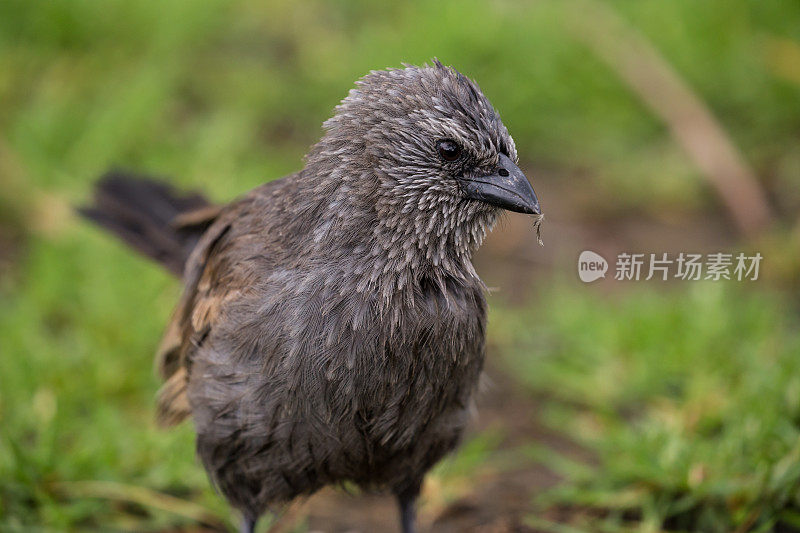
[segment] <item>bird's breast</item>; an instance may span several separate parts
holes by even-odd
[[[451,284],[443,291],[433,287],[423,287],[414,302],[401,308],[400,321],[393,324],[375,316],[375,342],[364,344],[372,347],[361,353],[352,378],[357,407],[352,415],[355,427],[373,457],[392,456],[399,453],[410,453],[419,443],[434,440],[452,440],[462,429],[466,421],[465,414],[482,368],[484,358],[485,302],[480,288]]]

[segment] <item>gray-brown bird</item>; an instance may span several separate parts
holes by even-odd
[[[486,309],[483,286],[470,259],[502,209],[540,215],[539,201],[518,165],[515,144],[491,104],[472,81],[435,60],[434,65],[372,72],[358,82],[324,125],[325,135],[311,148],[302,171],[264,185],[223,207],[212,206],[199,195],[182,196],[154,181],[112,173],[99,182],[94,206],[82,212],[184,278],[185,288],[158,354],[158,366],[165,383],[158,397],[158,420],[168,426],[192,416],[197,434],[197,452],[215,486],[243,516],[243,531],[252,531],[260,514],[329,484],[351,482],[365,488],[390,490],[398,499],[403,532],[414,531],[414,507],[425,473],[458,443],[469,417],[468,410],[484,362]]]

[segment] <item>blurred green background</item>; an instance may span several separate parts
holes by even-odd
[[[68,0],[0,2],[0,530],[223,531],[237,522],[194,460],[191,426],[164,433],[154,427],[152,355],[179,291],[179,282],[75,216],[72,207],[88,201],[93,181],[112,165],[152,173],[221,201],[300,168],[304,152],[320,136],[320,125],[356,80],[370,70],[438,58],[477,80],[503,117],[545,208],[544,248],[537,247],[527,218],[512,215],[496,229],[475,262],[496,293],[491,294],[489,384],[479,400],[481,415],[460,453],[437,468],[424,489],[423,528],[441,531],[542,531],[800,531],[800,336],[797,293],[800,277],[800,8],[799,2],[652,0],[633,2],[570,1],[318,2],[187,0],[159,2]],[[601,252],[612,262],[618,252],[761,252],[764,258],[758,282],[621,282],[608,278],[586,286],[576,276],[576,258],[584,248]],[[384,500],[326,492],[305,505],[288,526],[294,530],[375,531],[394,528],[394,512]],[[735,211],[755,214],[752,195],[725,196],[741,175],[768,205],[767,217],[736,218]],[[709,150],[699,157],[691,148],[721,143],[731,150]],[[711,120],[712,128],[698,127],[698,109]]]

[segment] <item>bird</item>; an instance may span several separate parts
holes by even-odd
[[[166,428],[191,417],[196,433],[196,452],[213,485],[242,516],[241,532],[252,533],[259,518],[327,485],[348,485],[391,493],[397,501],[401,531],[411,533],[416,530],[416,504],[426,472],[458,445],[469,419],[486,352],[486,288],[472,265],[472,256],[503,211],[527,213],[540,223],[542,214],[535,190],[519,167],[515,144],[495,109],[474,81],[436,59],[423,65],[375,70],[360,78],[323,125],[323,137],[309,149],[302,171],[266,183],[225,205],[212,204],[198,193],[182,193],[165,183],[133,173],[112,170],[98,181],[93,203],[80,212],[183,279],[184,289],[155,357],[163,383],[156,400],[157,421]]]

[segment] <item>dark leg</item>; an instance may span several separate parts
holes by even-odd
[[[400,514],[400,518],[402,533],[415,533],[416,531],[415,523],[416,519],[416,514],[415,507],[417,496],[417,492],[412,493],[404,493],[397,496]]]
[[[241,533],[255,533],[255,527],[257,519],[245,516],[242,520],[241,529]]]

